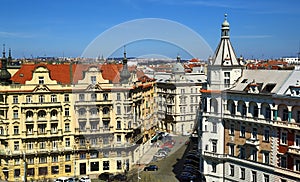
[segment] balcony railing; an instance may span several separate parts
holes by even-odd
[[[215,158],[219,159],[223,159],[227,158],[228,155],[226,154],[219,154],[214,152],[204,151],[204,156],[207,157]]]
[[[300,146],[289,146],[288,149],[288,153],[298,155],[300,155]]]
[[[256,138],[249,138],[247,139],[246,140],[246,144],[250,145],[259,146],[259,140]]]

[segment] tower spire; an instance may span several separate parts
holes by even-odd
[[[229,32],[230,28],[229,24],[227,20],[227,14],[224,14],[224,22],[222,24],[221,33],[221,37],[222,39],[226,38],[229,39]]]

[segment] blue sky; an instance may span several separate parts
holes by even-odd
[[[0,28],[0,43],[5,43],[7,47],[12,48],[14,57],[61,56],[75,57],[80,56],[84,50],[98,35],[116,25],[136,19],[147,18],[159,18],[166,19],[177,22],[186,26],[193,30],[203,37],[214,51],[220,39],[220,26],[224,19],[224,14],[227,12],[231,30],[231,40],[236,52],[237,56],[242,55],[246,58],[276,58],[284,56],[295,56],[299,50],[300,42],[300,10],[299,12],[300,1],[296,0],[263,0],[242,1],[230,0],[225,1],[209,0],[117,0],[28,0],[24,1],[16,0],[2,0],[1,5],[1,14],[2,22]],[[145,47],[141,51],[142,43],[137,44],[140,49],[136,49],[132,46],[127,48],[128,56],[137,56],[141,54],[147,54],[147,50],[154,47],[166,50],[161,53],[168,57],[174,57],[182,52],[175,46],[160,46],[159,41],[157,44],[152,42],[145,43]],[[120,51],[118,51],[112,56],[117,56]]]

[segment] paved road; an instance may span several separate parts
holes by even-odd
[[[167,158],[160,160],[156,162],[151,162],[153,156],[160,147],[153,147],[142,156],[140,160],[141,161],[141,165],[140,166],[136,166],[130,171],[129,180],[131,182],[177,182],[176,174],[178,174],[181,170],[182,165],[178,163],[183,157],[187,147],[184,142],[189,138],[186,136],[172,136],[175,141],[174,147],[172,149]],[[144,165],[145,167],[148,163],[157,165],[160,169],[157,171],[143,171]],[[160,145],[161,147],[162,143],[160,140]],[[138,179],[138,174],[140,177],[139,181]]]

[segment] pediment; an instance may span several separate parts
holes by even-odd
[[[51,90],[45,85],[37,85],[33,90],[33,92],[50,92]]]
[[[90,84],[86,89],[86,91],[103,91],[102,87],[98,84]]]

